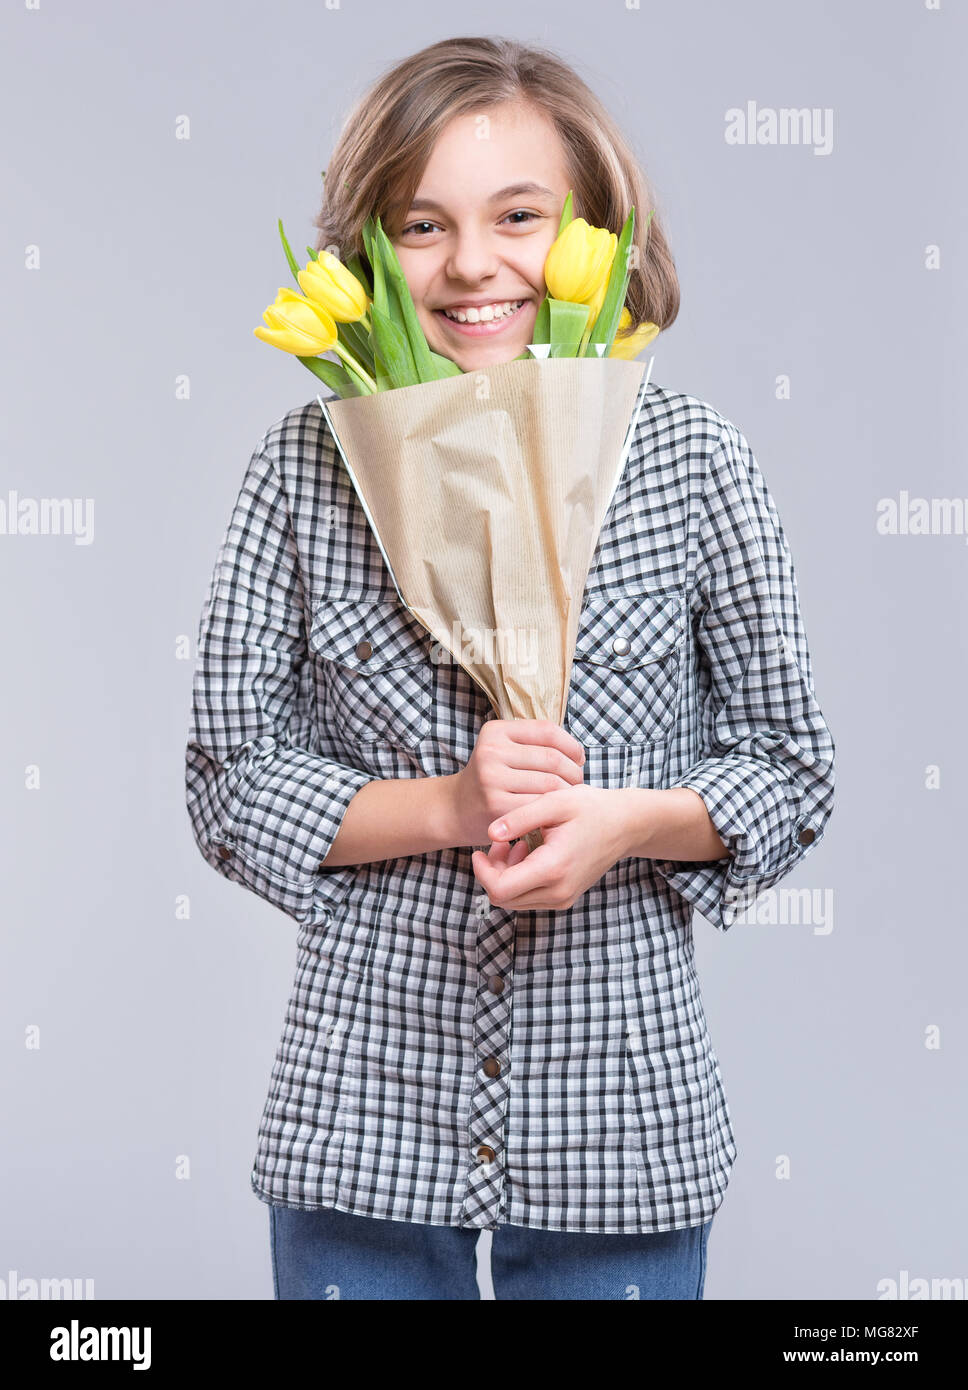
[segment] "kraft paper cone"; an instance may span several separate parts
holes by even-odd
[[[318,399],[403,604],[485,692],[498,718],[546,719],[563,725],[584,588],[604,518],[624,469],[645,391],[640,392],[646,365],[633,359],[519,360],[470,371],[459,377],[340,400]]]

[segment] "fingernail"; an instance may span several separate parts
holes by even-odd
[[[505,822],[500,821],[492,826],[492,834],[497,837],[504,837],[507,833],[507,826]]]

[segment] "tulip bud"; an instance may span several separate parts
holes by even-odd
[[[604,229],[591,227],[583,218],[576,218],[569,222],[553,243],[545,262],[544,273],[549,295],[555,299],[576,303],[590,304],[596,316],[603,300],[617,243],[617,235]]]
[[[264,311],[263,316],[266,327],[257,327],[253,330],[256,337],[269,344],[298,356],[312,356],[331,350],[337,340],[337,328],[333,317],[319,306],[289,289],[279,288],[275,302]]]
[[[655,323],[647,322],[640,325],[633,333],[623,336],[623,331],[627,329],[631,321],[631,314],[627,307],[623,307],[609,357],[632,360],[659,333],[659,327]]]
[[[317,260],[312,260],[297,276],[299,285],[309,299],[327,313],[338,323],[350,323],[359,321],[366,312],[368,300],[364,286],[335,255],[323,250]]]

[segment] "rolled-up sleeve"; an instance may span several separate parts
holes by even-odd
[[[692,613],[702,711],[702,757],[666,785],[692,788],[702,797],[711,821],[730,854],[716,861],[653,860],[653,868],[712,924],[725,931],[761,893],[777,884],[821,842],[834,802],[834,742],[817,701],[792,559],[777,510],[746,438],[728,421],[707,472],[699,529]]]
[[[314,713],[307,659],[304,594],[287,501],[275,464],[260,444],[252,456],[219,551],[200,618],[190,726],[185,758],[187,807],[195,841],[205,860],[225,878],[241,884],[302,924],[323,923],[350,888],[357,866],[320,867],[338,831],[350,800],[372,775],[312,752]]]

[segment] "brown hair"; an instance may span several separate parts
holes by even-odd
[[[313,222],[319,233],[314,249],[330,248],[345,261],[356,252],[368,267],[360,233],[368,214],[379,215],[390,239],[399,234],[438,135],[452,118],[510,100],[533,102],[554,124],[564,146],[573,192],[573,215],[618,234],[630,208],[634,204],[637,259],[633,259],[626,300],[631,316],[630,330],[649,320],[665,330],[676,318],[679,306],[679,285],[671,252],[656,211],[645,226],[655,198],[627,141],[598,98],[565,62],[549,51],[502,38],[460,37],[439,41],[407,57],[385,72],[354,106],[345,121],[325,173],[323,207]]]

